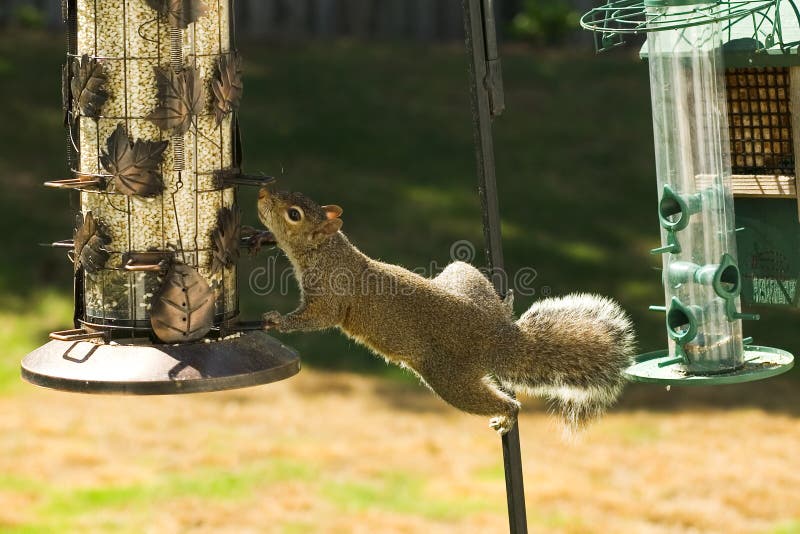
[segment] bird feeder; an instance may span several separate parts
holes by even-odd
[[[73,264],[75,297],[74,329],[51,333],[51,342],[28,355],[22,363],[22,377],[38,385],[75,391],[151,394],[218,390],[259,384],[287,378],[300,370],[296,352],[263,333],[259,324],[239,321],[237,271],[240,248],[269,237],[240,227],[238,186],[263,185],[270,179],[244,175],[237,113],[242,92],[241,61],[236,49],[233,0],[66,0],[63,5],[68,31],[68,53],[62,81],[70,176],[44,185],[77,193],[80,207],[73,237],[53,244],[68,251]]]
[[[702,385],[751,381],[785,372],[793,366],[793,356],[783,350],[752,345],[742,334],[742,320],[755,319],[759,316],[741,312],[741,304],[757,302],[762,253],[788,250],[796,257],[796,236],[780,232],[773,208],[764,199],[794,198],[794,226],[798,225],[789,91],[790,73],[775,67],[781,57],[789,58],[790,48],[784,41],[789,1],[775,1],[625,0],[609,3],[586,14],[582,20],[583,27],[596,31],[600,50],[619,45],[625,34],[647,33],[643,54],[649,63],[658,191],[657,213],[663,245],[651,252],[663,256],[663,282],[666,305],[650,307],[664,314],[669,350],[641,355],[627,373],[632,380],[653,382]],[[780,287],[785,281],[785,273],[772,274],[771,282]],[[793,27],[797,29],[797,19],[792,13]]]

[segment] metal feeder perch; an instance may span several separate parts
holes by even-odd
[[[235,48],[234,1],[188,0],[176,3],[168,0],[66,0],[63,4],[68,31],[68,53],[63,72],[63,97],[71,178],[45,183],[50,187],[79,192],[80,212],[73,239],[52,244],[69,250],[74,263],[75,299],[74,329],[52,333],[50,342],[28,355],[22,362],[22,376],[33,384],[64,390],[99,393],[165,394],[220,390],[262,384],[287,378],[300,371],[297,353],[260,331],[260,322],[251,324],[239,321],[237,271],[239,248],[268,237],[241,228],[237,199],[238,185],[264,185],[270,179],[244,175],[241,170],[241,147],[237,115],[242,90],[240,58]]]
[[[654,0],[634,1],[609,2],[583,16],[582,26],[596,32],[599,50],[619,45],[625,34],[648,33],[644,52],[649,62],[659,200],[658,211],[663,245],[651,253],[663,255],[663,281],[666,305],[650,307],[664,314],[669,346],[668,350],[641,355],[627,373],[630,380],[668,384],[699,385],[737,383],[761,379],[782,373],[793,367],[793,356],[783,350],[752,345],[742,334],[742,319],[758,319],[758,315],[741,313],[741,299],[752,304],[753,272],[741,273],[739,258],[743,253],[749,270],[755,245],[743,246],[741,236],[752,235],[751,225],[734,219],[734,196],[751,197],[786,184],[789,180],[764,163],[782,150],[793,158],[789,145],[778,138],[792,125],[782,124],[779,109],[770,110],[769,99],[778,101],[778,89],[732,87],[731,72],[738,81],[739,71],[727,71],[727,92],[725,64],[748,63],[767,56],[772,64],[785,54],[798,44],[787,42],[786,23],[791,15],[796,33],[797,21],[790,1],[747,1]],[[775,76],[750,65],[743,77],[769,78],[775,87]],[[757,102],[730,103],[731,96],[765,100],[766,109]],[[763,202],[756,211],[761,218],[770,216]],[[752,163],[746,173],[738,174],[746,160]],[[731,155],[737,174],[732,173]]]

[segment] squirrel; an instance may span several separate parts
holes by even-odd
[[[260,189],[257,214],[291,263],[301,291],[300,307],[285,316],[274,310],[263,315],[265,329],[283,332],[321,330],[335,327],[389,362],[413,371],[430,389],[448,403],[465,412],[490,417],[489,426],[502,435],[514,427],[521,406],[514,395],[518,390],[548,399],[561,416],[568,432],[580,429],[615,402],[624,385],[623,370],[631,364],[635,336],[629,317],[613,300],[590,294],[575,294],[537,301],[515,322],[512,308],[513,294],[502,300],[489,281],[478,269],[464,262],[453,262],[434,278],[427,278],[398,266],[371,259],[355,247],[341,231],[343,209],[336,205],[320,205],[300,193]]]

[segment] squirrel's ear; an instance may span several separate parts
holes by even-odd
[[[343,221],[338,218],[333,218],[325,221],[318,226],[315,232],[316,236],[326,236],[333,235],[341,229],[343,225]]]
[[[328,219],[333,219],[337,218],[341,216],[343,212],[343,210],[340,206],[336,205],[326,205],[321,207],[325,212]]]

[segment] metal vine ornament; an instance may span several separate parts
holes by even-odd
[[[249,234],[243,238],[237,198],[239,185],[262,186],[272,178],[242,175],[238,113],[243,92],[241,60],[234,46],[233,0],[206,2],[198,0],[98,0],[91,2],[64,0],[64,12],[68,27],[68,55],[62,78],[71,178],[46,182],[47,186],[78,191],[81,207],[73,239],[55,242],[54,246],[70,249],[75,271],[75,322],[72,329],[51,333],[52,341],[24,358],[23,377],[39,385],[77,391],[131,393],[172,393],[224,389],[270,382],[289,377],[300,369],[297,353],[265,334],[259,321],[242,321],[238,312],[238,250],[270,242]]]

